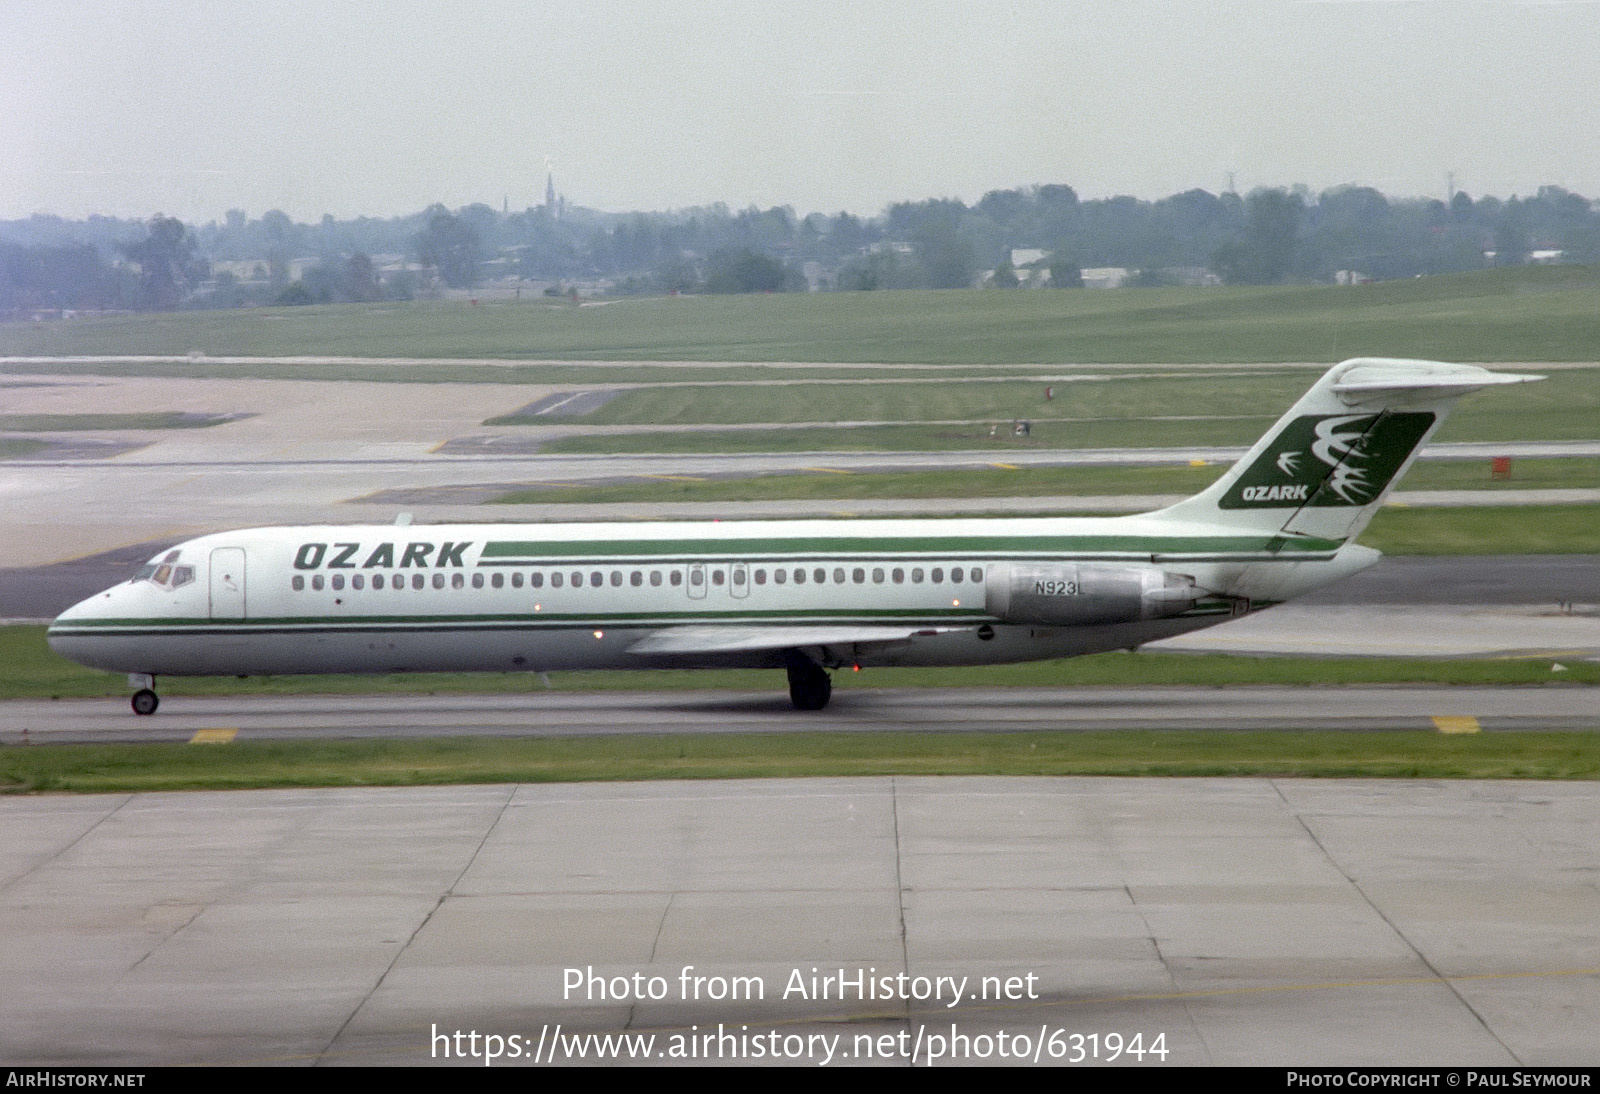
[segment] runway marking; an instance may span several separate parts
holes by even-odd
[[[675,481],[700,482],[707,481],[702,477],[684,475],[664,474],[646,474],[639,477],[651,479]]]
[[[1001,462],[995,462],[990,465],[995,468],[1009,470],[1021,470],[1021,468],[1017,465]]]
[[[435,454],[451,442],[451,438],[446,438],[435,445],[427,449],[426,453],[430,455]]]
[[[1481,727],[1477,719],[1471,716],[1434,716],[1430,719],[1441,734],[1473,734],[1481,732]]]
[[[237,728],[208,728],[197,730],[188,743],[192,744],[220,744],[233,742],[238,732]]]
[[[535,412],[535,416],[539,416],[548,415],[574,401],[591,393],[587,390],[577,392],[547,407],[541,409]]]
[[[802,467],[801,471],[828,473],[843,475],[851,475],[856,473],[851,470],[827,467],[815,466]]]

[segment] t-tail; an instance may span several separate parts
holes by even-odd
[[[1156,519],[1263,533],[1289,540],[1310,538],[1346,543],[1358,536],[1460,397],[1484,387],[1540,380],[1540,376],[1500,373],[1469,365],[1410,359],[1356,358],[1332,367],[1227,474],[1202,493],[1150,516]]]

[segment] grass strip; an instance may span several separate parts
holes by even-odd
[[[498,504],[517,505],[652,502],[739,502],[757,500],[847,500],[893,498],[1013,497],[1024,496],[1197,493],[1222,473],[1228,465],[1220,463],[1200,467],[1160,467],[989,469],[892,473],[833,473],[759,476],[691,481],[654,479],[608,485],[559,485],[511,492],[495,500]]]
[[[47,442],[24,438],[0,437],[0,459],[16,458],[32,455],[50,447]]]
[[[1217,776],[1588,779],[1600,778],[1600,733],[1540,732],[1446,736],[1431,732],[1159,731],[1126,730],[1113,732],[685,734],[563,738],[463,738],[374,741],[246,742],[202,747],[180,744],[18,746],[0,749],[0,792],[122,792],[289,787],[413,786],[487,783],[878,776],[980,775]]]
[[[50,432],[139,429],[143,430],[208,428],[231,420],[227,415],[198,414],[172,411],[168,412],[74,414],[0,414],[0,429],[21,432]]]
[[[1258,439],[1277,418],[1263,415],[1260,419],[1203,419],[1190,421],[1106,420],[1068,423],[1046,422],[1035,424],[1027,438],[1012,435],[1009,418],[991,435],[988,426],[923,424],[661,431],[586,433],[568,435],[541,442],[540,451],[555,454],[652,454],[829,452],[976,451],[993,452],[995,460],[1006,460],[1006,453],[1033,449],[1090,448],[1245,446]]]
[[[627,391],[580,418],[585,425],[738,425],[747,423],[970,422],[974,425],[923,427],[975,439],[987,439],[992,426],[1005,442],[1017,445],[1009,423],[1024,418],[1033,424],[1025,446],[1098,447],[1120,442],[1134,445],[1191,443],[1183,438],[1254,437],[1302,395],[1310,382],[1306,371],[1298,370],[1227,373],[1208,371],[1156,376],[1112,375],[1091,381],[1050,384],[997,379],[956,383],[942,377],[895,383],[842,383],[735,384],[658,387]],[[1495,393],[1495,398],[1467,401],[1443,428],[1439,440],[1591,439],[1600,420],[1600,370],[1553,370],[1543,381]]]
[[[1072,389],[1104,389],[1094,402],[1108,408],[1103,417],[1091,406],[1077,407],[1060,395],[1046,409],[1033,399],[982,408],[995,411],[984,421],[972,413],[941,415],[942,397],[922,396],[920,385],[904,385],[897,405],[873,407],[876,413],[845,412],[828,419],[816,411],[795,411],[788,402],[812,390],[820,404],[846,400],[854,389],[848,386],[805,385],[790,389],[739,387],[707,389],[696,418],[685,410],[677,424],[837,421],[906,422],[902,424],[787,426],[781,429],[731,428],[582,433],[545,440],[541,450],[554,453],[695,453],[978,450],[999,453],[1029,449],[1240,446],[1255,442],[1309,386],[1304,373],[1291,378],[1290,395],[1276,389],[1258,397],[1252,387],[1200,376],[1195,382],[1110,380],[1092,385],[1064,385]],[[1445,423],[1435,439],[1440,442],[1498,442],[1593,439],[1600,421],[1600,370],[1577,369],[1553,373],[1545,380],[1465,401]],[[1226,395],[1231,411],[1193,418],[1159,416],[1169,408],[1166,395],[1141,412],[1120,406],[1121,398],[1138,385],[1157,390],[1208,390],[1214,399]],[[617,413],[656,398],[678,406],[686,389],[650,389],[627,399]],[[1032,423],[1027,437],[1015,436],[1012,423],[1019,418]],[[638,415],[644,424],[674,422],[671,416],[650,418]],[[768,398],[774,390],[786,396],[781,406]],[[954,420],[969,424],[928,424]],[[1279,385],[1273,376],[1261,382]]]
[[[1227,470],[1227,462],[1212,462],[1199,467],[1177,464],[1169,466],[1010,468],[994,467],[968,470],[865,473],[778,474],[690,481],[654,479],[608,485],[571,484],[512,491],[495,500],[499,503],[515,505],[560,503],[705,502],[768,500],[826,500],[1170,494],[1192,494],[1202,490]],[[1495,478],[1489,460],[1423,462],[1413,466],[1402,481],[1402,489],[1477,489],[1600,488],[1600,458],[1516,460],[1511,475]]]
[[[1359,538],[1362,543],[1394,555],[1600,554],[1600,505],[1550,505],[1423,508],[1391,504],[1380,510]]]
[[[780,361],[933,363],[1315,361],[1370,355],[1501,361],[1591,361],[1600,342],[1600,277],[1592,266],[1513,268],[1349,286],[1207,287],[1101,291],[978,292],[965,290],[790,294],[623,299],[595,309],[533,300],[500,303],[428,302],[188,312],[0,324],[0,354],[57,355],[226,353],[253,356],[310,355],[600,360]]]

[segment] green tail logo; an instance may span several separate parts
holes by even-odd
[[[1218,504],[1224,509],[1326,507],[1358,507],[1368,505],[1379,497],[1436,420],[1431,412],[1385,413],[1372,414],[1301,416],[1289,424],[1232,486]]]

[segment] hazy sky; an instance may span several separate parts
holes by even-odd
[[[432,202],[527,206],[542,201],[547,161],[568,201],[610,211],[663,209],[715,202],[874,214],[891,201],[947,195],[973,202],[989,189],[1065,181],[1087,198],[1125,193],[1153,199],[1190,187],[1289,185],[1369,184],[1393,195],[1445,195],[1447,172],[1469,193],[1508,196],[1551,183],[1600,198],[1600,4],[1589,0],[1039,0],[899,0],[655,0],[470,0],[374,3],[202,0],[0,0],[0,219],[40,212],[215,220],[233,206],[257,215],[276,206],[299,220],[413,212]]]

